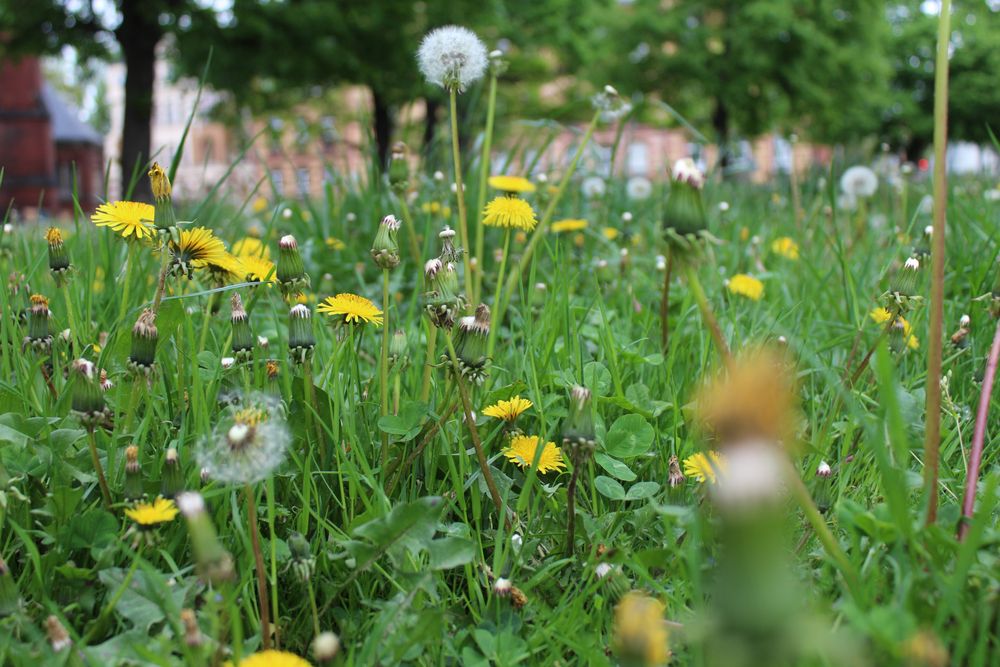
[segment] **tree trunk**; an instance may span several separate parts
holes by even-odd
[[[382,95],[377,91],[373,90],[373,117],[377,154],[377,159],[380,173],[386,169],[388,164],[388,158],[392,140],[394,125],[391,108]]]
[[[140,200],[148,200],[151,196],[148,180],[145,176],[145,167],[151,155],[151,122],[153,109],[156,51],[156,47],[163,34],[156,9],[143,2],[122,2],[122,22],[116,30],[116,36],[122,50],[126,73],[123,124],[121,146],[121,178],[122,196]],[[130,183],[134,186],[130,195],[128,194]],[[164,160],[171,160],[173,156],[164,156]]]
[[[717,98],[712,118],[713,127],[715,131],[719,158],[719,166],[721,169],[721,175],[725,178],[725,171],[731,163],[732,159],[729,150],[729,140],[730,124],[729,113],[725,103],[721,98]]]

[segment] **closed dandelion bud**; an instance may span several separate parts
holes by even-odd
[[[424,295],[425,307],[433,324],[440,328],[449,329],[454,325],[456,312],[461,308],[462,301],[458,294],[459,288],[457,270],[452,262],[436,258],[426,262],[424,269],[426,286],[427,290]]]
[[[669,194],[664,206],[663,228],[668,240],[676,248],[682,251],[693,249],[693,245],[707,230],[707,219],[702,197],[702,190],[704,183],[704,177],[690,158],[683,158],[674,165]]]
[[[891,281],[889,291],[885,297],[889,308],[905,308],[911,300],[921,298],[916,293],[918,272],[920,268],[920,261],[913,257],[909,257],[901,268],[895,272]]]
[[[511,593],[512,587],[513,589],[512,583],[509,579],[502,577],[498,577],[495,581],[493,587],[493,592],[499,597],[508,597]]]
[[[570,399],[569,414],[563,425],[562,433],[563,441],[569,450],[575,465],[579,465],[593,453],[596,444],[592,413],[591,392],[585,387],[576,384],[570,391]]]
[[[57,653],[67,649],[72,645],[72,641],[58,617],[54,615],[49,615],[45,621],[46,635],[53,651]]]
[[[71,266],[69,256],[64,243],[60,230],[54,227],[50,227],[45,234],[45,238],[48,244],[48,253],[49,267],[56,279],[57,284],[60,284],[65,275],[69,270]]]
[[[91,430],[106,420],[110,413],[97,380],[97,373],[93,363],[85,359],[77,359],[71,364],[74,378],[71,400],[71,409],[77,416],[83,426]]]
[[[16,583],[6,562],[0,556],[0,618],[12,615],[20,609],[20,598]]]
[[[134,445],[129,445],[125,451],[125,457],[126,461],[125,468],[124,496],[126,500],[135,500],[140,499],[143,495],[143,486],[141,470],[138,454],[138,447]]]
[[[492,76],[500,77],[507,70],[508,64],[502,51],[498,50],[493,50],[488,54],[489,70]]]
[[[164,460],[162,484],[162,495],[166,498],[174,498],[183,489],[183,483],[178,453],[176,449],[172,447],[167,449]]]
[[[373,245],[370,251],[373,260],[378,267],[384,270],[396,267],[400,263],[399,249],[396,236],[400,225],[400,221],[390,214],[384,217],[380,222]]]
[[[148,375],[154,367],[158,333],[155,323],[155,313],[150,309],[145,309],[138,318],[132,330],[132,337],[128,365],[130,369]]]
[[[275,276],[280,285],[282,290],[286,295],[299,292],[308,287],[310,282],[305,270],[296,239],[291,235],[284,235],[279,242],[279,254]]]
[[[206,582],[215,585],[230,581],[235,577],[232,557],[219,540],[213,524],[207,513],[203,497],[195,492],[184,492],[177,496],[176,505],[186,520],[189,531],[198,574]]]
[[[190,647],[195,647],[200,646],[203,642],[202,634],[198,625],[194,609],[186,608],[181,610],[180,615],[180,619],[184,628],[184,640],[186,645]]]
[[[326,631],[318,635],[314,640],[312,644],[312,652],[313,656],[318,662],[323,663],[332,661],[336,656],[340,648],[340,641],[338,636],[334,632]]]
[[[439,234],[439,238],[441,242],[442,246],[440,257],[443,262],[452,262],[456,261],[460,258],[461,252],[454,245],[454,239],[457,232],[446,225]]]
[[[389,357],[390,361],[394,366],[398,364],[401,369],[405,368],[409,361],[408,352],[408,342],[406,334],[402,329],[397,329],[390,340],[389,347]]]
[[[487,343],[490,327],[490,309],[484,304],[480,304],[476,310],[475,316],[464,317],[459,323],[455,343],[458,365],[462,375],[474,383],[479,384],[486,378],[489,360],[486,355]]]
[[[289,537],[288,544],[291,554],[291,566],[295,574],[303,583],[310,580],[315,570],[315,560],[312,554],[310,545],[304,536],[297,532],[293,532]]]
[[[302,304],[298,304],[291,309],[289,323],[289,338],[288,342],[290,355],[293,360],[302,364],[311,353],[316,341],[313,331],[311,317],[311,312],[308,307]]]
[[[608,563],[600,563],[595,568],[595,574],[601,582],[605,595],[614,603],[618,602],[623,595],[627,592],[630,586],[630,581],[621,569]]]
[[[158,230],[166,231],[176,227],[176,217],[172,201],[172,187],[168,176],[159,164],[154,162],[148,173],[150,184],[154,199],[154,224]]]
[[[238,294],[234,294],[231,300],[232,347],[234,357],[239,361],[248,361],[252,359],[255,339],[251,330],[248,315]]]
[[[28,320],[27,335],[24,340],[24,348],[30,347],[35,350],[42,352],[49,350],[53,339],[50,326],[51,312],[48,306],[48,299],[42,295],[35,294],[30,297],[31,305],[28,310]]]
[[[409,165],[407,159],[407,145],[402,142],[398,142],[393,145],[391,155],[389,167],[389,182],[392,189],[398,193],[402,193],[406,191],[409,183]]]

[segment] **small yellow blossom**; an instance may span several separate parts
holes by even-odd
[[[699,452],[687,458],[683,462],[685,476],[692,477],[701,484],[707,481],[714,483],[717,478],[717,473],[725,470],[725,463],[724,459],[720,453],[715,451],[709,451],[707,454]]]
[[[534,461],[538,446],[539,436],[515,435],[511,440],[509,446],[502,451],[505,457],[522,468],[530,467]],[[538,473],[545,473],[551,470],[565,469],[565,465],[560,448],[556,446],[554,442],[547,442],[543,448],[538,463]]]
[[[258,214],[262,212],[268,208],[268,202],[266,198],[261,196],[256,197],[251,204],[252,213]]]
[[[326,245],[329,249],[337,251],[342,250],[346,247],[346,244],[341,240],[334,237],[328,237],[324,240]]]
[[[266,650],[251,655],[240,660],[238,667],[311,667],[310,663],[304,659],[294,654],[288,652],[276,650]],[[231,666],[231,662],[226,664]]]
[[[614,639],[614,649],[622,664],[639,665],[643,667],[655,667],[666,664],[670,658],[668,644],[669,634],[663,616],[666,609],[661,602],[638,591],[632,591],[623,596],[615,608]]]
[[[746,297],[757,302],[762,298],[764,289],[763,283],[759,280],[751,276],[744,274],[736,274],[730,278],[727,286],[729,291],[734,294]]]
[[[154,217],[155,210],[152,205],[139,202],[119,201],[112,203],[107,203],[100,205],[91,217],[92,222],[97,226],[109,227],[126,239],[131,236],[137,239],[154,236],[156,230],[152,224]]]
[[[132,508],[125,510],[125,515],[136,523],[142,529],[147,529],[158,524],[172,521],[178,513],[178,509],[172,500],[159,497],[152,503],[141,503]]]
[[[605,238],[613,242],[619,235],[619,230],[613,227],[604,227],[602,231]]]
[[[791,238],[786,236],[775,239],[771,245],[772,252],[791,260],[799,260],[799,245]]]
[[[587,228],[588,222],[582,219],[564,219],[552,223],[550,228],[553,233],[576,232]]]
[[[368,299],[351,293],[342,293],[335,296],[326,298],[318,307],[316,311],[330,315],[342,317],[345,323],[355,323],[359,324],[372,323],[379,326],[383,324],[383,313]]]
[[[536,187],[532,182],[525,178],[513,176],[506,176],[500,175],[498,176],[491,176],[488,180],[489,186],[497,190],[509,193],[531,193],[535,191]]]
[[[507,421],[512,423],[517,417],[528,409],[533,405],[531,401],[517,396],[515,396],[509,400],[501,400],[494,404],[483,409],[483,415]]]
[[[501,196],[495,198],[487,204],[483,214],[483,224],[487,226],[494,226],[509,229],[516,229],[530,231],[534,229],[537,224],[535,213],[530,204],[522,199],[510,196]]]

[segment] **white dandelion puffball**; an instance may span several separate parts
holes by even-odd
[[[652,193],[652,184],[647,178],[640,176],[634,176],[627,181],[626,186],[626,193],[629,199],[636,200],[644,200],[649,198]]]
[[[856,165],[847,169],[842,175],[840,185],[843,192],[851,195],[857,198],[868,198],[874,195],[878,186],[878,178],[873,170],[865,166],[860,165]]]
[[[685,182],[697,189],[701,189],[704,184],[704,175],[691,158],[688,157],[677,160],[672,169],[672,177],[674,181]]]
[[[606,184],[602,178],[597,176],[590,176],[583,180],[581,187],[584,198],[593,199],[603,197],[606,191]]]
[[[418,66],[428,82],[449,89],[454,88],[460,92],[465,90],[467,86],[483,77],[488,64],[488,54],[485,46],[475,33],[466,28],[457,26],[446,26],[432,30],[424,36],[417,53]]]
[[[271,397],[261,394],[253,394],[247,402],[230,408],[230,413],[216,428],[213,432],[199,441],[196,451],[197,463],[211,479],[230,484],[251,484],[269,477],[284,460],[291,437],[280,403]]]
[[[727,449],[726,458],[726,466],[710,489],[711,496],[716,505],[732,511],[739,511],[779,500],[786,494],[786,487],[783,476],[784,463],[783,454],[777,446],[761,441],[743,442]]]

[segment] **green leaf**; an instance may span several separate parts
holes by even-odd
[[[610,371],[600,362],[592,361],[584,365],[584,384],[592,391],[594,395],[601,396],[606,395],[612,386],[612,379]]]
[[[609,477],[601,475],[594,478],[594,486],[601,494],[610,499],[620,501],[625,500],[626,496],[624,488],[619,482]]]
[[[377,557],[379,553],[388,552],[395,560],[400,561],[405,550],[414,555],[428,545],[434,535],[438,518],[444,506],[443,500],[439,497],[425,497],[412,502],[397,505],[384,516],[367,522],[359,526],[352,531],[353,536],[364,538],[371,542],[374,549],[374,555],[368,555],[367,560]]]
[[[93,509],[80,515],[67,523],[63,528],[60,534],[60,540],[66,548],[77,549],[89,548],[93,550],[98,550],[118,541],[119,523],[115,516],[101,509]]]
[[[430,558],[429,567],[434,570],[448,569],[464,565],[472,561],[475,556],[475,545],[469,540],[458,537],[444,537],[430,542],[427,548]]]
[[[398,415],[388,415],[381,417],[378,421],[378,426],[381,431],[390,435],[398,436],[401,440],[406,441],[413,439],[420,432],[423,421],[428,414],[427,405],[423,403],[414,401],[407,401],[402,404]]]
[[[27,435],[7,425],[0,424],[0,444],[5,444],[20,447],[26,447],[30,439]]]
[[[654,496],[659,490],[661,485],[656,482],[649,481],[645,482],[639,482],[630,487],[624,499],[629,501],[645,499]]]
[[[654,428],[640,415],[632,414],[619,417],[612,425],[605,438],[605,449],[608,454],[620,458],[630,458],[641,455],[648,451],[654,440]]]
[[[610,475],[622,481],[630,482],[635,480],[637,476],[626,464],[603,453],[597,452],[594,457],[596,463]]]

